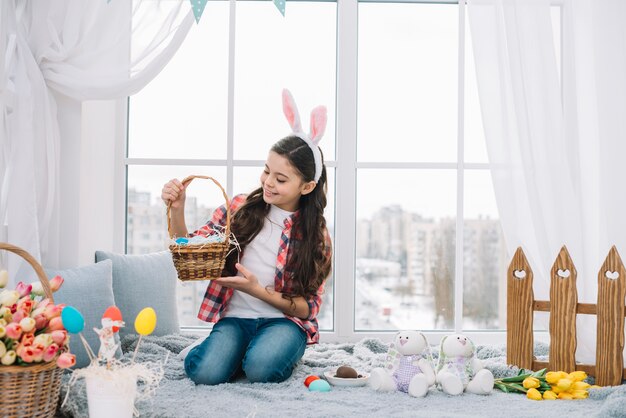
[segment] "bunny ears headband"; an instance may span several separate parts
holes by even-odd
[[[294,135],[302,139],[312,150],[315,162],[315,173],[314,180],[317,184],[322,172],[322,157],[318,144],[324,134],[327,122],[327,110],[325,106],[319,106],[313,109],[311,113],[310,126],[310,134],[305,134],[302,129],[299,113],[295,102],[289,90],[283,89],[282,93],[283,111],[292,130]]]

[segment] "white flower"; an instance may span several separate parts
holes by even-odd
[[[8,283],[9,275],[8,277],[8,272],[5,270],[0,270],[0,288],[4,288]]]
[[[43,347],[47,347],[54,342],[53,341],[51,334],[47,333],[43,333],[38,335],[34,338],[33,345],[42,345]]]
[[[29,317],[25,317],[27,318],[23,318],[20,322],[20,327],[22,328],[23,332],[27,333],[33,330],[35,326],[36,322],[34,318]]]
[[[38,296],[45,296],[45,292],[41,283],[42,282],[35,282],[33,283],[32,284],[32,288],[31,293]]]
[[[15,362],[16,358],[16,352],[13,350],[9,350],[11,351],[7,351],[2,357],[0,361],[2,365],[7,365],[7,366],[11,365]]]
[[[0,305],[9,306],[11,306],[15,304],[19,298],[19,294],[16,290],[11,291],[7,290],[5,290],[0,293]]]

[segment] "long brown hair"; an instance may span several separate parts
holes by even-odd
[[[332,260],[327,255],[330,251],[326,244],[325,234],[327,234],[326,223],[323,213],[326,206],[327,178],[326,168],[324,164],[321,175],[313,192],[300,196],[299,213],[293,226],[290,256],[285,269],[290,272],[292,283],[292,294],[283,293],[283,297],[290,298],[297,296],[307,297],[315,294],[320,286],[330,273]],[[231,228],[243,250],[261,230],[270,207],[263,199],[263,188],[259,187],[250,193],[245,202],[233,215]],[[304,182],[314,181],[315,165],[312,149],[298,136],[287,136],[273,145],[271,151],[285,157],[296,170]],[[236,273],[234,266],[237,261],[237,254],[234,250],[227,259],[226,269],[230,275]]]

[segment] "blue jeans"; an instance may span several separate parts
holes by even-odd
[[[214,385],[230,381],[242,369],[250,382],[282,382],[291,376],[294,366],[303,356],[306,345],[306,334],[298,325],[286,318],[248,319],[227,317],[219,320],[213,328],[210,334],[202,343],[190,350],[184,362],[185,372],[197,384]]]

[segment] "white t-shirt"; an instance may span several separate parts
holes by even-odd
[[[285,227],[284,222],[292,213],[272,205],[260,232],[246,247],[240,263],[257,276],[260,287],[273,289],[276,271],[276,265],[282,232]],[[285,317],[283,312],[267,303],[235,289],[223,317],[252,318],[272,318]]]

